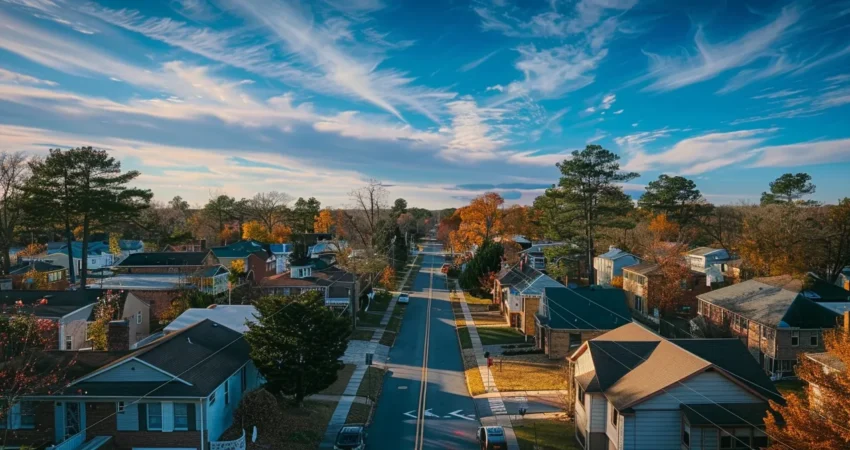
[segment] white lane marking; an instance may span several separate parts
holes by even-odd
[[[466,420],[473,421],[475,420],[474,415],[466,416],[467,415],[458,414],[463,411],[461,410],[457,410],[448,414],[452,416]]]
[[[414,419],[417,419],[417,416],[413,414],[411,414],[415,412],[415,410],[412,410],[405,413],[403,414],[406,416],[410,417]]]

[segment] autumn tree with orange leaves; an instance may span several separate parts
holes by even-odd
[[[328,207],[319,212],[315,219],[314,224],[314,233],[330,233],[333,226],[335,222],[332,211]]]
[[[502,232],[502,220],[503,212],[501,208],[505,201],[498,193],[489,192],[473,199],[469,205],[458,209],[454,214],[461,219],[458,229],[452,232],[450,238],[453,247],[457,250],[465,251],[475,245],[480,246],[485,242],[491,240]]]
[[[765,417],[766,432],[774,441],[768,450],[784,450],[791,448],[798,450],[845,450],[850,448],[850,330],[839,328],[824,332],[824,342],[828,356],[833,362],[830,367],[837,366],[841,369],[829,368],[803,355],[796,367],[797,376],[807,383],[805,396],[790,395],[786,396],[787,405],[780,405],[771,401],[771,407],[782,416],[785,425],[779,423],[771,413]]]

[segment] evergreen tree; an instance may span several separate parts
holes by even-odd
[[[321,203],[313,196],[308,199],[300,198],[296,201],[292,210],[292,227],[294,232],[299,233],[311,233],[314,229],[314,224],[316,219],[319,215],[321,210]]]
[[[814,193],[816,189],[815,185],[811,183],[811,176],[806,173],[799,173],[795,174],[787,173],[781,176],[774,181],[769,183],[770,192],[763,192],[761,198],[761,205],[776,204],[792,204],[800,201],[803,196],[810,195]],[[816,203],[814,202],[802,202],[806,204]]]
[[[296,405],[301,405],[305,397],[317,393],[337,380],[337,372],[343,365],[340,360],[346,349],[350,328],[348,319],[340,317],[324,305],[324,299],[320,292],[311,291],[300,295],[283,297],[273,296],[262,298],[255,305],[259,313],[256,324],[249,323],[245,338],[251,347],[251,357],[255,365],[266,381],[265,389],[275,395],[291,397]]]
[[[711,209],[711,205],[706,202],[692,180],[679,176],[669,176],[662,173],[658,179],[649,183],[646,188],[646,192],[639,198],[638,205],[642,208],[650,211],[655,215],[664,214],[669,219],[683,227],[692,224],[696,218],[704,215]]]

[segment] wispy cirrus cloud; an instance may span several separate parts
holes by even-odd
[[[447,106],[452,116],[450,129],[442,130],[449,133],[451,137],[440,153],[444,158],[452,160],[479,161],[496,159],[503,148],[509,142],[504,128],[495,126],[502,121],[507,110],[501,108],[485,107],[479,107],[475,101],[468,97],[449,103]]]
[[[559,163],[572,157],[571,152],[566,151],[553,153],[547,153],[539,151],[525,151],[513,153],[507,157],[508,162],[521,165],[542,166],[554,167],[556,163]]]
[[[838,163],[850,161],[850,138],[825,140],[792,144],[763,147],[756,149],[759,154],[757,158],[750,166],[755,167],[790,167]]]
[[[37,85],[41,84],[51,86],[58,86],[58,83],[48,80],[44,80],[24,74],[19,73],[0,68],[0,82],[5,82]]]
[[[497,49],[479,58],[461,66],[458,70],[460,72],[467,72],[476,68],[494,56],[501,51],[501,49]]]

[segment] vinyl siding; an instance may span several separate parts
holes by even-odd
[[[119,382],[117,381],[161,382],[170,381],[172,378],[163,373],[137,361],[131,360],[87,380],[90,382]]]
[[[636,420],[634,415],[628,415],[623,417],[622,447],[621,448],[625,450],[631,450],[635,448],[635,441],[636,427],[635,429]]]
[[[703,429],[696,427],[691,427],[690,432],[690,443],[689,450],[715,450],[717,446],[713,447],[703,447],[702,438],[702,433]],[[685,448],[683,443],[681,448]]]
[[[589,371],[594,369],[594,368],[590,352],[586,350],[578,359],[575,364],[575,368],[574,373],[577,376],[585,373]]]
[[[216,399],[214,405],[209,405],[209,401],[206,402],[207,410],[207,428],[209,431],[209,440],[213,441],[218,439],[222,433],[231,426],[233,419],[233,415],[244,394],[241,390],[241,369],[237,371],[216,389]],[[247,381],[246,392],[254,389],[258,384],[258,372],[250,362],[245,366]],[[229,385],[229,403],[225,404],[225,384]]]
[[[139,417],[138,419],[139,409],[137,404],[130,404],[132,401],[125,401],[125,409],[123,413],[116,414],[117,428],[118,431],[138,431],[139,425]]]
[[[702,449],[707,450],[713,450],[717,449],[719,445],[718,430],[714,429],[706,428],[701,430],[702,432],[702,439],[701,441]]]
[[[592,402],[591,403],[590,431],[593,432],[606,433],[607,402],[608,403],[604,396],[600,394],[591,394]]]
[[[587,435],[588,426],[587,415],[585,410],[585,406],[581,405],[578,401],[576,401],[575,410],[575,415],[576,427],[584,431],[584,434]]]
[[[715,402],[720,403],[750,403],[763,401],[747,390],[716,372],[704,372],[702,374],[666,389],[666,392],[662,392],[647,400],[632,407],[636,410],[647,409],[663,409],[678,410],[681,403],[693,403],[698,404]]]
[[[78,350],[89,346],[85,341],[87,321],[95,304],[92,304],[62,318],[61,323],[65,326],[62,327],[62,334],[60,337],[60,349],[65,351],[65,340],[66,336],[72,336],[72,350]]]
[[[635,414],[637,431],[636,442],[633,447],[628,447],[623,450],[679,450],[681,440],[680,433],[681,413],[678,408],[674,410],[664,411],[639,411]]]
[[[618,422],[617,427],[611,422],[611,418],[613,406],[606,402],[606,414],[604,419],[605,423],[605,432],[609,440],[615,448],[619,448],[619,429],[618,431],[620,417],[618,417]]]

